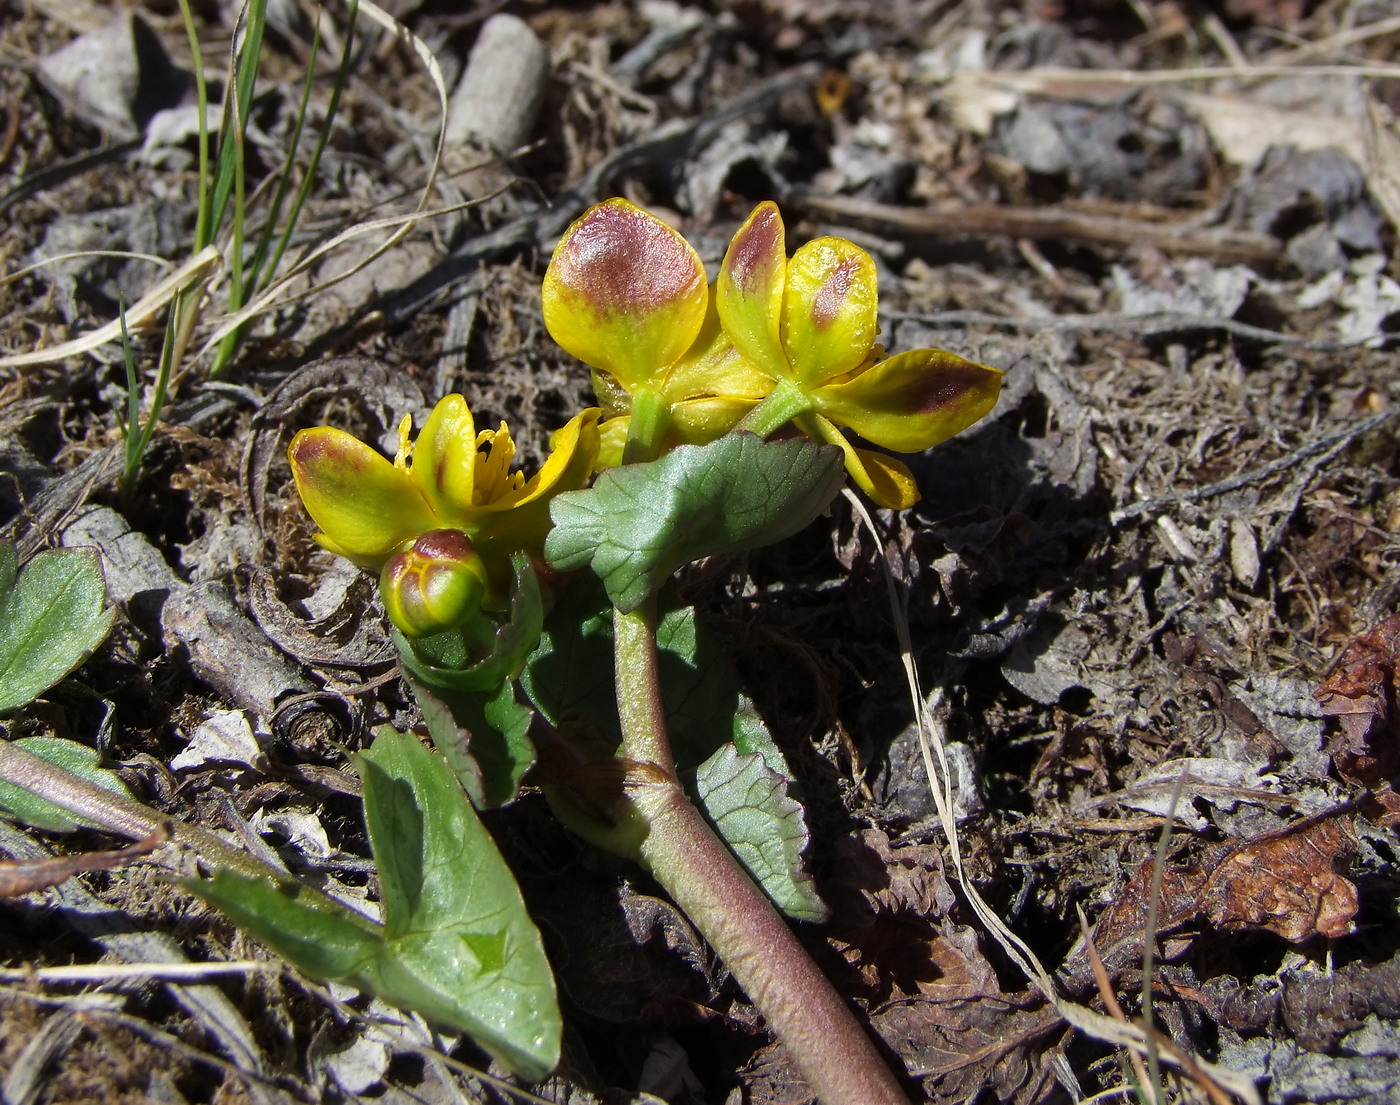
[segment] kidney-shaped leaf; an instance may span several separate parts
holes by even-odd
[[[732,433],[704,446],[681,446],[656,461],[612,468],[600,475],[592,488],[558,495],[550,507],[555,526],[545,543],[546,556],[558,569],[573,570],[590,565],[601,578],[614,604],[625,613],[635,609],[680,565],[709,555],[762,546],[788,537],[810,523],[834,497],[844,475],[841,451],[802,439],[766,442],[749,433]]]

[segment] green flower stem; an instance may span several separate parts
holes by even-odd
[[[117,835],[142,840],[161,830],[168,831],[173,842],[190,848],[210,867],[231,870],[252,878],[286,877],[244,851],[230,845],[211,832],[167,816],[152,808],[88,782],[41,757],[0,739],[0,779],[27,790],[53,803],[79,818]]]
[[[762,438],[766,438],[792,419],[814,409],[810,396],[789,380],[779,380],[770,394],[740,422],[735,429],[751,432]]]
[[[669,406],[663,395],[651,389],[641,388],[632,395],[628,433],[623,454],[623,464],[629,464],[649,461],[659,457],[669,423]]]
[[[629,613],[614,612],[617,699],[623,735],[622,757],[650,768],[651,783],[632,788],[632,806],[646,821],[638,848],[640,860],[706,938],[767,1021],[823,1105],[908,1105],[908,1098],[855,1017],[779,915],[675,781],[675,769],[666,728],[657,659],[654,600]]]

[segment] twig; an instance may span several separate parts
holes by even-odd
[[[282,970],[285,964],[260,960],[236,960],[220,962],[194,963],[146,963],[73,965],[0,969],[0,982],[82,983],[100,984],[132,979],[167,981],[196,980],[224,974],[244,974]]]
[[[1312,339],[1255,326],[1224,317],[1169,311],[1135,314],[1108,312],[1067,315],[1010,317],[972,310],[933,313],[890,312],[888,317],[896,321],[913,321],[936,327],[987,325],[1019,330],[1120,332],[1150,334],[1175,331],[1218,330],[1243,338],[1268,344],[1289,345],[1319,352],[1342,352],[1364,346],[1375,339],[1366,338],[1343,342]]]
[[[1378,413],[1326,436],[1314,440],[1266,464],[1225,479],[1174,494],[1133,503],[1112,513],[1109,518],[1112,524],[1188,502],[1193,502],[1223,494],[1269,478],[1315,456],[1323,455],[1327,459],[1344,449],[1355,439],[1377,428],[1392,418],[1397,411],[1393,408]]]
[[[1224,262],[1240,262],[1261,265],[1277,264],[1285,259],[1280,243],[1273,235],[1227,228],[1201,229],[1176,221],[1166,221],[1170,214],[1164,211],[1161,218],[1137,218],[1098,214],[1062,207],[1020,207],[984,204],[942,209],[906,207],[876,203],[849,197],[793,193],[791,203],[810,212],[873,226],[878,230],[950,238],[999,237],[1072,240],[1125,248],[1144,244],[1171,253],[1205,256]]]

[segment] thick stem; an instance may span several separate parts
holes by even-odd
[[[640,859],[709,942],[759,1010],[824,1105],[908,1105],[908,1100],[893,1074],[845,1003],[808,955],[785,922],[678,786],[647,787],[648,796],[635,795],[648,823],[639,846]],[[614,615],[617,693],[626,759],[653,766],[662,776],[674,779],[675,769],[669,745],[657,663],[654,604],[649,602],[635,612]]]
[[[0,778],[51,802],[77,817],[109,832],[136,840],[143,840],[162,828],[167,828],[173,841],[191,848],[211,867],[229,869],[251,877],[265,878],[279,874],[245,852],[231,846],[211,832],[170,817],[122,795],[91,783],[38,756],[5,740],[0,740]]]
[[[794,936],[793,932],[680,790],[664,810],[654,815],[642,851],[647,867],[712,946],[765,1019],[823,1105],[908,1105],[908,1098],[854,1015]]]

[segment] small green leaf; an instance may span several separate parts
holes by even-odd
[[[382,927],[308,885],[291,877],[261,879],[222,869],[210,879],[182,879],[179,884],[223,911],[230,919],[313,978],[324,981],[345,980],[360,985],[366,972],[371,972],[384,949]],[[385,999],[395,1001],[394,995],[375,990]]]
[[[692,607],[667,609],[659,619],[657,635],[662,685],[672,746],[682,778],[691,785],[708,818],[775,904],[795,919],[823,919],[827,912],[802,864],[800,854],[808,838],[803,809],[789,793],[792,777],[789,767],[751,701],[741,693],[739,679],[727,657],[697,621]],[[582,586],[565,593],[548,620],[539,647],[523,671],[520,683],[545,718],[563,728],[598,733],[606,755],[621,741],[613,683],[612,623],[604,598]],[[724,785],[730,776],[720,769],[727,748],[744,769],[744,802],[735,802],[735,785]]]
[[[516,798],[521,780],[535,759],[535,748],[527,733],[533,714],[516,700],[513,681],[504,682],[493,696],[428,686],[408,675],[406,679],[421,710],[434,746],[442,753],[476,808],[503,806]]]
[[[529,918],[515,880],[447,764],[411,736],[384,729],[359,761],[363,779],[366,821],[382,884],[385,934],[390,954],[375,967],[382,993],[404,995],[427,1016],[468,1032],[480,1045],[528,1079],[541,1079],[558,1063],[562,1029],[553,980],[538,931]]]
[[[133,797],[123,781],[110,771],[101,768],[101,757],[96,751],[82,744],[59,738],[41,736],[16,740],[13,744],[43,758],[88,782],[100,786],[128,799]],[[53,803],[11,783],[0,781],[0,815],[7,816],[39,829],[55,832],[65,832],[92,825]]]
[[[516,576],[506,619],[503,625],[486,615],[462,631],[456,630],[412,640],[395,630],[393,635],[403,666],[420,682],[432,687],[495,694],[502,683],[514,677],[538,641],[543,623],[543,600],[534,570],[527,557],[514,557]]]
[[[37,553],[17,575],[17,557],[13,545],[0,544],[0,713],[8,712],[33,700],[81,664],[110,632],[116,615],[115,608],[105,606],[106,591],[99,553],[94,549],[56,549]]]
[[[546,556],[554,566],[567,571],[589,566],[602,579],[615,606],[627,613],[637,608],[678,566],[705,556],[757,547],[778,541],[805,527],[826,507],[843,481],[843,457],[839,450],[803,439],[766,442],[749,433],[731,433],[705,446],[681,446],[656,461],[607,469],[590,489],[560,494],[550,505],[555,526],[544,543]]]
[[[817,893],[810,875],[803,869],[801,855],[809,839],[803,807],[788,795],[788,780],[768,767],[761,752],[741,754],[732,743],[723,745],[696,773],[695,788],[709,820],[776,906],[789,916],[800,920],[825,921],[830,912]]]

